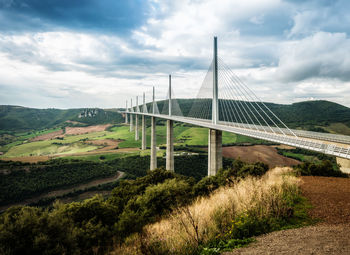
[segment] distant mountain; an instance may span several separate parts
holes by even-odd
[[[349,127],[350,127],[350,108],[333,102],[322,100],[316,101],[308,101],[296,103],[290,105],[286,105],[276,104],[267,103],[267,106],[278,116],[287,124],[291,127],[304,127],[310,125],[328,126],[333,123],[342,123]]]
[[[123,121],[122,115],[116,112],[96,108],[90,109],[91,108],[71,109],[64,110],[58,109],[42,109],[28,108],[19,106],[1,105],[0,108],[0,130],[18,131],[23,130],[28,130],[50,128],[65,125],[72,125],[72,122],[68,123],[65,121],[73,121],[73,123],[78,122],[82,125],[88,125],[110,123],[119,123]]]
[[[15,106],[2,105],[0,108],[0,130],[14,130],[12,131],[39,129],[49,128],[57,126],[77,124],[86,125],[90,125],[110,123],[120,123],[124,121],[122,115],[117,112],[117,109],[110,109],[88,108],[60,110],[61,109],[38,109]],[[342,123],[342,128],[340,131],[334,130],[339,133],[350,134],[350,108],[344,106],[336,103],[321,100],[319,101],[308,101],[296,103],[290,105],[265,103],[275,114],[291,128],[301,128],[321,132],[334,131],[330,127],[335,123]],[[186,116],[190,110],[195,99],[177,99],[183,113]],[[162,112],[163,106],[166,101],[161,101],[157,103],[160,112]],[[147,104],[149,113],[151,109],[151,104]],[[324,129],[318,127],[326,127]]]
[[[286,124],[291,128],[301,128],[320,132],[325,131],[314,126],[321,126],[325,127],[329,126],[333,123],[342,123],[348,128],[347,133],[350,134],[350,108],[336,103],[323,100],[316,101],[308,101],[290,104],[291,105],[268,103],[264,103]],[[178,103],[184,115],[186,116],[190,110],[195,99],[177,99]],[[157,103],[160,112],[162,111],[164,103],[168,103],[165,100]],[[148,110],[151,111],[151,105],[148,103]],[[223,106],[221,102],[219,106]]]

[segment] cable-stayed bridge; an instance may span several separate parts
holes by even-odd
[[[263,101],[231,70],[217,54],[217,38],[214,36],[214,52],[212,62],[197,95],[193,100],[190,109],[181,110],[178,101],[174,96],[171,84],[171,78],[169,74],[169,88],[167,97],[160,112],[158,106],[159,102],[155,101],[155,91],[154,86],[152,102],[146,104],[144,93],[143,102],[139,105],[137,96],[135,106],[131,103],[131,108],[126,102],[126,110],[120,112],[125,114],[126,124],[130,116],[130,131],[135,131],[135,139],[139,140],[139,116],[142,117],[141,131],[142,149],[146,149],[146,116],[151,117],[151,155],[150,170],[157,168],[156,151],[156,118],[167,119],[166,169],[174,172],[174,148],[173,125],[174,121],[186,123],[202,127],[209,128],[208,139],[208,175],[215,175],[222,166],[222,131],[224,131],[300,148],[336,156],[344,171],[350,171],[350,136],[332,134],[290,129]]]

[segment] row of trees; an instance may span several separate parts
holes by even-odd
[[[106,164],[93,162],[83,161],[53,160],[43,164],[35,164],[7,163],[0,164],[1,171],[4,174],[0,174],[0,205],[16,202],[56,189],[75,185],[88,182],[94,179],[108,177],[117,173],[116,168]],[[6,170],[10,172],[5,174]]]

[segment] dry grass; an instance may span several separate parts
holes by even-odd
[[[286,194],[294,194],[298,193],[299,181],[297,178],[289,174],[292,170],[290,167],[272,169],[260,179],[249,177],[242,180],[235,180],[233,185],[220,188],[209,197],[202,197],[197,199],[193,204],[176,210],[171,216],[151,225],[146,226],[145,231],[145,236],[140,239],[134,238],[129,240],[128,247],[121,247],[117,254],[123,254],[123,251],[130,250],[130,245],[134,247],[134,254],[137,254],[135,247],[139,247],[139,253],[142,249],[145,254],[188,254],[192,250],[197,248],[199,244],[204,243],[227,231],[227,227],[237,216],[245,214],[254,215],[254,217],[267,217],[272,216],[276,217],[288,214],[288,208],[285,201]]]

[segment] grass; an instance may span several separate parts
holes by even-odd
[[[38,156],[45,155],[55,155],[70,154],[90,151],[99,148],[98,146],[90,145],[83,143],[83,141],[90,140],[98,140],[107,139],[124,140],[118,144],[119,148],[141,148],[141,129],[140,132],[140,139],[135,142],[135,132],[129,132],[129,125],[111,127],[108,131],[103,131],[77,135],[66,135],[63,140],[56,139],[50,140],[31,142],[24,139],[29,139],[35,136],[45,134],[59,130],[57,129],[44,130],[31,133],[22,133],[16,134],[22,139],[6,145],[1,148],[5,153],[2,157]],[[187,127],[176,123],[174,128],[175,144],[177,145],[200,146],[207,146],[208,142],[208,129],[199,127]],[[251,138],[226,132],[223,132],[223,144],[242,143],[255,143],[259,142],[258,140]],[[166,126],[162,126],[158,125],[156,128],[157,140],[157,146],[161,146],[166,144]],[[150,146],[151,134],[151,129],[149,126],[146,131],[147,137],[147,145]]]
[[[65,156],[60,158],[67,159],[76,159],[90,161],[98,162],[107,161],[111,161],[115,159],[124,157],[133,156],[139,155],[139,152],[125,152],[121,153],[115,153],[101,154],[95,155],[77,156]],[[101,159],[102,158],[104,159]]]
[[[320,161],[317,157],[313,156],[306,155],[298,153],[288,152],[290,151],[284,151],[283,154],[283,156],[289,157],[295,159],[296,159],[303,162],[320,162]]]
[[[292,168],[274,168],[261,178],[248,177],[240,181],[235,180],[233,185],[220,188],[207,197],[201,197],[188,206],[177,209],[170,215],[153,224],[147,226],[142,237],[142,246],[153,254],[219,254],[226,249],[232,249],[238,245],[243,245],[252,241],[251,237],[257,235],[279,229],[304,225],[309,223],[306,219],[305,206],[296,207],[297,203],[301,204],[299,190],[299,179],[291,174]],[[140,247],[138,236],[134,236],[129,238],[121,249],[116,250],[114,254],[125,254]]]
[[[94,155],[71,156],[63,156],[59,158],[66,159],[77,159],[91,161],[98,162],[107,161],[111,161],[118,158],[121,158],[133,156],[149,156],[150,154],[150,150],[148,149],[149,150],[141,151],[119,152],[115,153],[115,152],[110,153],[106,153]],[[159,149],[161,150],[157,150],[157,157],[161,157],[165,154],[165,150]],[[100,158],[102,157],[103,159]]]
[[[15,137],[14,141],[5,145],[1,146],[0,147],[0,151],[6,152],[10,150],[12,147],[17,146],[24,143],[28,140],[37,136],[53,132],[60,130],[60,128],[54,128],[50,129],[46,129],[38,131],[26,132],[15,133],[14,135]],[[6,133],[5,130],[4,133]]]
[[[72,143],[66,143],[66,141],[58,140],[49,140],[45,141],[42,141],[27,143],[16,146],[10,148],[8,152],[3,155],[5,157],[13,157],[32,156],[47,155],[51,155],[55,154],[57,155],[64,154],[68,154],[81,152],[85,152],[93,150],[99,148],[98,146],[88,145],[84,143],[80,142]],[[55,143],[62,143],[62,145],[54,144]]]
[[[23,132],[17,133],[14,135],[18,137],[18,138],[23,140],[33,138],[37,136],[46,134],[57,131],[61,130],[61,128],[54,128],[50,129],[46,129],[38,131],[28,132]]]
[[[326,130],[332,133],[347,135],[350,135],[350,127],[349,127],[343,123],[332,123],[328,126],[326,127],[322,127]]]

